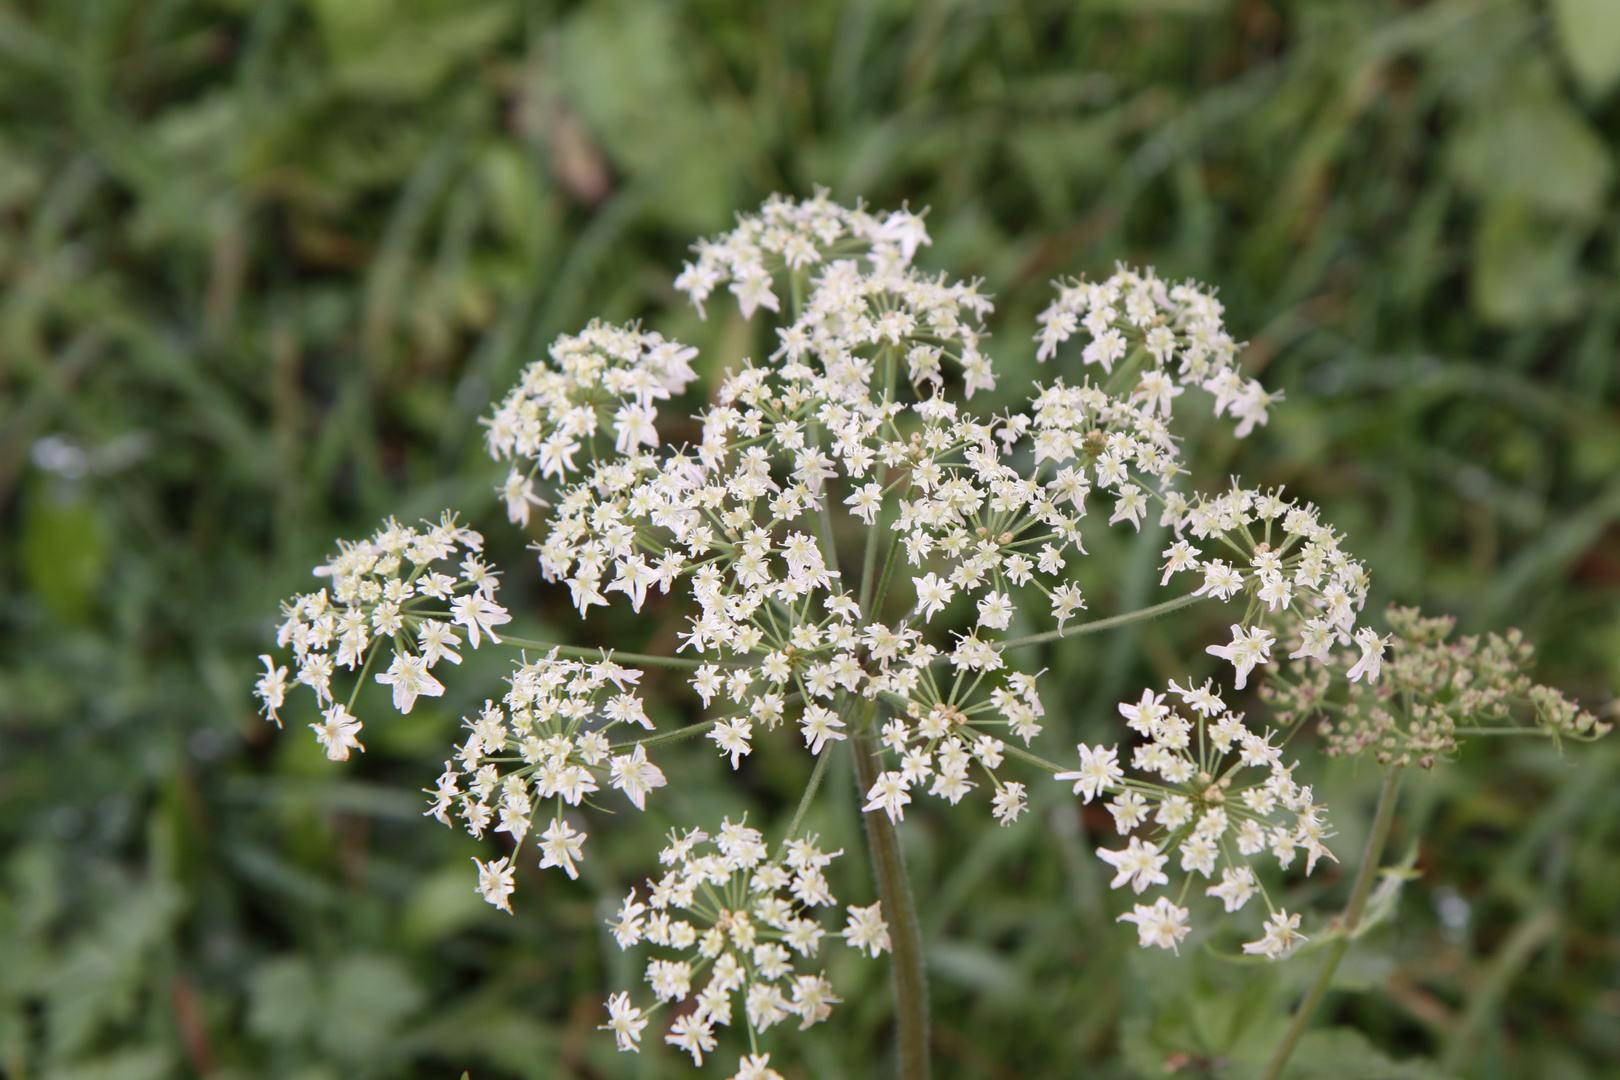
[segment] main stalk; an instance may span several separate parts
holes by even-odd
[[[892,955],[900,1080],[927,1080],[930,1075],[929,998],[919,922],[897,829],[885,812],[863,813],[878,893],[890,931]],[[861,801],[876,782],[878,742],[868,729],[852,738],[858,796]]]
[[[1337,970],[1353,939],[1358,932],[1391,828],[1403,767],[1396,765],[1387,769],[1362,862],[1352,888],[1352,894],[1340,921],[1341,936],[1330,946],[1327,957],[1315,980],[1298,1008],[1262,1076],[1262,1080],[1279,1080],[1328,989]]]

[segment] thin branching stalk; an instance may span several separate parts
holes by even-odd
[[[696,669],[704,662],[698,660],[638,653],[593,647],[572,646],[507,635],[503,635],[499,643],[518,648],[557,651],[558,655],[598,661],[605,655],[614,660],[628,664]],[[729,666],[722,660],[719,666]]]
[[[1011,639],[996,643],[1003,650],[1042,643],[1063,638],[1099,632],[1136,622],[1159,617],[1195,604],[1206,597],[1191,594],[1129,613],[1084,623],[1080,623],[1057,630]]]
[[[788,828],[779,845],[775,858],[780,862],[790,842],[798,837],[805,817],[817,794],[824,778],[833,751],[829,746],[817,757],[817,761]]]
[[[613,744],[611,749],[617,750],[635,747],[652,748],[704,734],[715,726],[715,721],[709,720],[643,738],[629,740]]]
[[[1321,970],[1296,1011],[1260,1080],[1278,1080],[1296,1048],[1328,989],[1339,965],[1358,931],[1392,824],[1403,767],[1398,765],[1387,769],[1366,849],[1345,910],[1339,921],[1340,936],[1332,944]]]

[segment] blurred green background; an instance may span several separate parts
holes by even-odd
[[[1375,596],[1456,613],[1466,631],[1518,624],[1543,644],[1540,676],[1606,709],[1620,680],[1620,6],[1611,1],[1010,0],[513,3],[479,0],[0,0],[0,1077],[87,1080],[287,1077],[647,1078],[690,1074],[672,1054],[614,1055],[599,1000],[637,975],[600,932],[607,905],[642,876],[667,821],[752,809],[754,824],[781,825],[805,773],[785,734],[733,779],[706,749],[662,759],[683,780],[644,821],[595,821],[586,881],[528,873],[509,918],[476,898],[469,856],[492,851],[419,816],[459,715],[500,690],[500,659],[482,652],[435,707],[369,726],[363,759],[326,763],[294,707],[285,733],[258,718],[248,691],[280,597],[302,588],[334,539],[454,506],[485,531],[509,570],[502,595],[533,634],[575,633],[494,502],[476,419],[551,338],[596,316],[644,321],[704,348],[709,373],[757,348],[728,303],[701,324],[669,287],[689,244],[775,191],[932,208],[924,265],[986,279],[1009,401],[1036,375],[1030,325],[1056,274],[1106,273],[1119,258],[1217,284],[1249,369],[1288,400],[1246,444],[1211,423],[1188,441],[1200,482],[1217,487],[1231,471],[1318,500],[1374,571]],[[1416,860],[1397,920],[1354,950],[1322,1021],[1298,1060],[1308,1077],[1450,1076],[1579,1079],[1620,1073],[1620,739],[1569,752],[1488,745],[1409,787],[1395,846]],[[1032,815],[1005,831],[980,812],[907,817],[936,998],[939,1077],[1245,1076],[1314,961],[1263,969],[1224,963],[1191,941],[1182,958],[1139,953],[1091,852],[1100,825],[1055,785],[1041,785]],[[1203,619],[1061,644],[1046,656],[1051,756],[1078,738],[1116,740],[1112,703],[1150,679],[1203,671],[1219,611]],[[884,968],[828,953],[848,1005],[772,1058],[791,1077],[876,1077],[889,1069]],[[1097,527],[1084,583],[1096,609],[1138,603],[1156,587],[1157,536],[1132,549]],[[1336,809],[1340,852],[1353,866],[1374,773],[1306,764]],[[817,829],[850,849],[836,885],[854,903],[869,891],[850,797],[818,810]],[[680,613],[651,607],[653,618],[594,630],[578,640],[657,644]],[[1331,911],[1346,883],[1332,868],[1287,900]],[[693,707],[676,683],[650,693],[667,716]]]

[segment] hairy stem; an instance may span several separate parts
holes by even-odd
[[[890,927],[899,1055],[898,1080],[927,1080],[930,1074],[929,1049],[929,999],[919,923],[895,823],[883,811],[863,813],[882,911]],[[855,736],[852,740],[858,796],[862,803],[878,776],[877,754],[880,745],[868,730]]]
[[[1350,899],[1340,920],[1340,936],[1330,947],[1322,968],[1296,1011],[1260,1080],[1278,1080],[1296,1048],[1328,989],[1342,959],[1359,928],[1391,827],[1403,767],[1397,765],[1387,770],[1362,862],[1352,888]]]
[[[1191,594],[1125,614],[1079,624],[1059,630],[1046,632],[1008,640],[997,643],[1002,650],[1041,643],[1061,638],[1077,636],[1106,630],[1135,622],[1155,618],[1184,608],[1207,598]]]

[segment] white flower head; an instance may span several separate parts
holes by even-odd
[[[1369,627],[1362,627],[1356,632],[1355,641],[1362,651],[1361,656],[1347,672],[1346,677],[1353,682],[1357,681],[1365,675],[1369,683],[1376,682],[1380,675],[1382,664],[1382,655],[1389,643],[1389,636],[1381,637]]]
[[[410,712],[419,696],[438,697],[444,695],[445,687],[427,671],[425,658],[397,652],[388,671],[374,676],[378,683],[392,686],[394,707],[404,715]]]
[[[740,1058],[738,1071],[728,1080],[783,1080],[782,1074],[769,1067],[770,1053],[764,1054],[750,1054]]]
[[[599,1026],[599,1030],[609,1030],[613,1032],[619,1051],[639,1052],[640,1035],[649,1022],[640,1009],[632,1004],[627,993],[618,992],[608,998],[609,1022]]]
[[[1115,789],[1125,773],[1117,761],[1117,748],[1090,747],[1085,744],[1078,744],[1077,750],[1081,759],[1081,768],[1076,771],[1056,773],[1054,779],[1060,781],[1074,780],[1073,794],[1083,795],[1083,802],[1089,804],[1096,795]]]
[[[343,761],[348,759],[350,748],[364,750],[358,739],[358,734],[362,726],[360,720],[351,714],[343,704],[339,703],[322,711],[323,722],[310,725],[326,752],[329,760]]]
[[[276,666],[268,653],[259,657],[265,668],[265,672],[258,680],[255,686],[255,692],[262,702],[266,716],[280,725],[278,711],[285,699],[287,670],[285,666]]]
[[[891,946],[888,925],[881,916],[881,903],[874,903],[864,908],[851,905],[847,910],[848,925],[841,933],[850,947],[867,952],[875,959],[880,953],[889,951]]]
[[[510,914],[511,910],[508,898],[514,890],[513,878],[515,870],[509,863],[508,858],[502,857],[487,864],[475,858],[473,860],[478,868],[479,876],[478,889],[486,901]]]
[[[1243,944],[1243,951],[1247,954],[1265,956],[1272,959],[1278,959],[1288,954],[1297,942],[1309,940],[1297,931],[1302,918],[1299,913],[1290,913],[1283,909],[1272,915],[1265,925],[1265,932],[1261,939]]]
[[[1126,848],[1121,850],[1097,849],[1098,856],[1118,870],[1110,885],[1113,889],[1129,884],[1135,893],[1140,894],[1152,885],[1168,883],[1168,877],[1160,870],[1168,860],[1168,856],[1159,853],[1157,849],[1144,843],[1139,837],[1131,836]]]
[[[1132,922],[1137,925],[1140,945],[1144,947],[1154,946],[1177,951],[1179,943],[1191,929],[1188,924],[1189,910],[1174,904],[1168,897],[1161,896],[1151,905],[1135,905],[1132,911],[1119,915],[1116,921]]]
[[[389,518],[370,538],[340,545],[317,591],[287,601],[276,637],[324,711],[315,732],[333,759],[361,748],[345,685],[375,675],[402,714],[447,690],[438,679],[486,644],[513,652],[507,691],[465,722],[426,812],[481,839],[497,831],[512,853],[479,866],[479,892],[507,911],[518,858],[580,878],[587,819],[607,787],[641,810],[658,789],[682,785],[648,754],[665,736],[702,733],[735,770],[786,743],[809,757],[847,741],[874,759],[859,805],[896,823],[925,795],[1018,823],[1031,803],[1025,783],[1047,708],[1018,648],[1113,625],[1109,612],[1092,619],[1079,582],[1099,581],[1082,536],[1088,514],[1141,531],[1154,520],[1176,533],[1160,569],[1169,604],[1243,602],[1247,615],[1211,653],[1232,664],[1240,691],[1283,634],[1293,657],[1322,662],[1353,633],[1363,652],[1350,680],[1378,679],[1384,643],[1354,630],[1368,578],[1313,507],[1268,489],[1190,490],[1180,427],[1194,402],[1248,435],[1281,397],[1242,373],[1214,291],[1122,265],[1100,281],[1062,281],[1037,322],[1038,361],[1065,356],[1078,384],[1056,378],[995,413],[977,395],[998,386],[980,283],[920,272],[912,261],[930,239],[921,213],[842,207],[821,190],[806,200],[773,197],[722,235],[699,241],[674,284],[697,306],[734,303],[743,319],[770,318],[769,353],[737,364],[704,389],[698,414],[677,425],[662,413],[697,380],[697,350],[638,326],[594,322],[555,340],[483,421],[508,519],[531,535],[540,577],[584,619],[612,604],[681,613],[660,678],[645,680],[626,655],[502,638],[516,614],[497,599],[501,573],[483,559],[483,539],[450,516],[411,527]],[[1144,895],[1180,872],[1235,911],[1259,888],[1247,859],[1270,858],[1311,871],[1332,834],[1269,731],[1250,731],[1209,681],[1150,690],[1118,707],[1130,731],[1123,745],[1077,747],[1078,767],[1053,771],[1083,802],[1102,801],[1125,845],[1097,851],[1142,901],[1127,916],[1144,944],[1175,950],[1188,931],[1188,909]],[[829,933],[872,958],[892,944],[879,904],[846,907],[842,930],[819,921],[835,903],[823,855],[803,836],[771,848],[760,831],[727,821],[717,831],[672,833],[658,876],[625,899],[610,927],[619,946],[651,949],[645,980],[659,1003],[683,1003],[662,1037],[701,1064],[734,1022],[758,1033],[793,1017],[803,1027],[823,1021],[839,998],[814,961]],[[621,1050],[636,1050],[649,1017],[624,994],[613,995],[607,1024]],[[272,720],[285,700],[288,673],[267,653],[255,690]],[[654,721],[690,702],[705,713],[689,732],[661,732]],[[773,1080],[767,1055],[749,1054],[734,1080]]]
[[[587,835],[573,829],[571,825],[560,819],[552,821],[545,831],[541,845],[542,857],[540,863],[541,868],[560,866],[573,880],[579,877],[576,861],[582,858],[582,845]]]
[[[1232,628],[1233,641],[1227,646],[1209,646],[1205,652],[1231,661],[1237,671],[1233,685],[1236,690],[1245,688],[1248,676],[1255,666],[1266,663],[1269,658],[1269,650],[1276,637],[1260,626],[1247,628],[1234,624]]]

